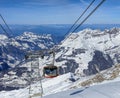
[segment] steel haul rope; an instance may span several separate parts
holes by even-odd
[[[6,26],[11,33],[12,34],[13,34],[12,30],[11,30],[5,20],[1,14],[0,15],[0,16]]]
[[[93,9],[91,13],[78,25],[73,31],[74,32],[87,20],[99,7],[107,0],[103,0],[94,8],[96,9]]]
[[[68,33],[67,31],[67,34],[69,34],[68,36],[66,36],[66,38],[62,42],[60,42],[60,46],[72,33],[75,32],[106,0],[102,0],[89,14],[71,33],[70,32]],[[92,3],[94,3],[93,1],[88,7],[90,8],[89,6],[91,6]],[[75,23],[77,23],[77,21],[73,24],[73,25],[75,25]],[[86,13],[87,9],[85,10]],[[80,15],[83,16],[83,15]],[[72,27],[73,28],[73,27]],[[70,33],[70,34],[69,33]],[[66,34],[65,35],[66,35]]]
[[[70,28],[66,34],[65,33],[65,37],[72,29],[76,24],[82,17],[92,5],[95,1],[96,0],[93,0],[83,12],[79,17]]]

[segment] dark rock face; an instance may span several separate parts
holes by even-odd
[[[84,53],[82,54],[84,54],[86,50],[87,49],[83,49],[79,48],[74,50],[73,50],[71,55],[68,55],[68,57],[75,57],[76,55]]]
[[[115,54],[114,57],[117,61],[119,64],[120,62],[120,54],[118,53],[119,54]]]
[[[67,60],[67,61],[63,67],[62,64],[59,68],[59,73],[60,75],[70,72],[74,73],[75,71],[79,66],[79,64],[75,62],[75,61],[71,59],[72,60]]]
[[[69,51],[69,46],[66,50],[64,47],[62,47],[56,51],[57,53],[61,51],[62,51],[62,53],[56,60],[56,62],[60,62],[65,61],[65,63],[59,67],[59,74],[61,74],[61,75],[69,72],[73,72],[73,74],[78,67],[79,67],[79,64],[77,63],[76,62],[74,59],[74,57],[78,54],[86,52],[83,50],[85,49],[75,49],[74,52],[73,50],[71,55],[67,55],[67,56],[64,54]],[[69,57],[73,58],[73,59],[68,59],[63,57]]]
[[[20,87],[16,87],[6,86],[6,87],[2,85],[0,85],[0,91],[5,91],[18,90],[19,88]]]
[[[112,59],[111,58],[108,54],[104,54],[100,51],[97,50],[93,52],[95,53],[92,60],[92,62],[91,60],[88,64],[88,69],[83,70],[83,72],[87,75],[96,74],[98,71],[96,68],[96,66],[99,70],[99,71],[107,69],[108,68],[112,67],[113,63],[114,64]]]
[[[9,91],[18,89],[23,88],[28,86],[30,81],[29,82],[29,78],[28,74],[32,72],[28,71],[27,67],[21,67],[17,66],[17,67],[9,69],[10,70],[5,70],[0,72],[0,79],[1,77],[0,82],[0,88],[1,86],[0,91]],[[24,81],[23,83],[19,83],[19,80]],[[6,74],[7,77],[5,77]],[[13,73],[10,73],[11,72]]]
[[[0,71],[9,69],[10,67],[6,62],[2,62],[2,64],[0,66]]]

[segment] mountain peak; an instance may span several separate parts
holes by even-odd
[[[5,35],[1,34],[0,34],[0,40],[4,40],[9,38]]]

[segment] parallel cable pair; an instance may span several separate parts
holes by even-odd
[[[12,35],[13,33],[13,31],[12,31],[7,23],[2,15],[0,13],[0,17],[9,31]],[[6,29],[1,25],[3,24],[0,24],[0,26],[4,32],[5,34],[6,36],[7,34],[7,37],[11,38],[10,34],[8,33]]]
[[[77,23],[87,11],[92,5],[95,1],[96,0],[93,0],[83,12],[80,16],[70,28],[65,35],[65,39],[61,42],[59,43],[61,44],[73,33],[79,28],[80,28],[85,21],[99,8],[106,0],[103,0],[93,9],[81,23],[70,33],[70,32]],[[66,37],[66,35],[67,35],[67,36]]]

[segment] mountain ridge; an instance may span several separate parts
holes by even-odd
[[[9,65],[9,69],[11,67],[15,67],[17,65],[23,60],[24,60],[24,57],[27,51],[38,50],[43,49],[47,49],[53,46],[54,44],[53,40],[50,34],[38,35],[35,34],[31,32],[24,32],[23,35],[18,36],[14,38],[10,38],[10,39],[6,36],[2,34],[0,34],[0,42],[1,40],[0,47],[0,58],[1,64],[4,60],[5,64],[3,64],[0,68],[0,70],[6,70],[7,68],[6,69],[4,68],[1,67],[7,64],[8,67]]]
[[[120,51],[119,53],[120,45],[120,28],[111,28],[113,29],[103,31],[97,30],[86,29],[77,33],[74,33],[69,36],[61,45],[58,45],[58,48],[56,52],[54,53],[56,54],[55,59],[55,66],[58,66],[59,68],[59,74],[60,76],[68,73],[71,72],[78,76],[79,77],[84,77],[98,73],[100,71],[106,70],[111,67],[119,63],[120,63]],[[14,68],[5,73],[2,73],[1,76],[1,83],[4,87],[4,85],[2,82],[2,81],[6,81],[7,85],[8,88],[11,87],[13,88],[12,89],[17,89],[27,87],[29,83],[28,82],[28,76],[27,74],[31,72],[29,70],[31,63],[32,62],[36,63],[34,62],[36,61],[27,61],[29,62],[24,62],[20,64]],[[42,72],[42,67],[47,65],[48,64],[52,61],[52,57],[46,56],[41,60],[40,65],[41,70]],[[8,82],[7,78],[4,78],[4,76],[8,76],[6,77],[12,76],[11,79],[10,78]],[[20,41],[24,40],[24,36],[21,37],[17,39],[21,40]],[[35,41],[37,40],[33,37],[31,41]],[[23,82],[19,83],[18,81],[20,81],[22,79]],[[11,85],[15,83],[15,85],[16,86],[12,87],[13,85]],[[13,82],[9,83],[10,80]],[[26,38],[25,41],[27,40]]]

